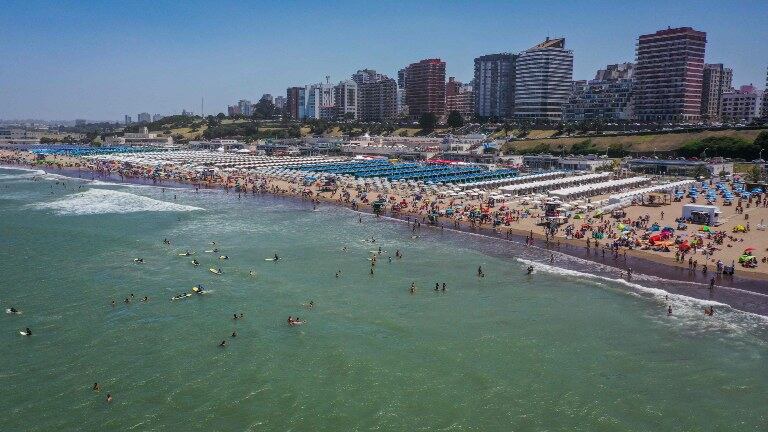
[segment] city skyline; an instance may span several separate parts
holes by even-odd
[[[573,51],[574,80],[592,79],[596,71],[611,63],[634,62],[637,36],[668,27],[690,26],[707,33],[706,63],[722,63],[733,70],[733,86],[752,84],[762,89],[768,60],[768,30],[760,23],[768,11],[766,3],[746,2],[725,5],[713,2],[654,5],[642,10],[632,10],[607,2],[572,5],[557,2],[548,6],[487,2],[445,5],[433,2],[376,4],[350,11],[348,7],[321,7],[319,3],[305,2],[282,5],[265,5],[249,9],[230,3],[217,4],[191,3],[181,11],[172,4],[137,3],[92,5],[77,2],[33,5],[10,1],[0,19],[0,35],[7,43],[0,47],[0,53],[14,66],[0,71],[0,118],[59,120],[77,119],[120,121],[125,114],[179,112],[183,109],[199,112],[201,97],[205,98],[206,114],[226,113],[227,105],[239,99],[257,99],[264,93],[283,95],[287,87],[321,81],[328,74],[333,82],[348,80],[357,70],[368,68],[392,77],[406,65],[428,58],[439,58],[446,63],[446,74],[462,82],[472,81],[475,57],[502,52],[518,53],[549,37],[566,37],[566,48]],[[396,14],[397,20],[380,20],[380,27],[362,26],[331,33],[322,26],[353,17],[362,23],[385,16],[387,12]],[[504,26],[490,26],[487,20],[501,16],[508,17]],[[284,31],[289,22],[296,34]],[[72,23],[62,30],[60,22]],[[552,7],[563,13],[551,14]],[[34,21],[38,26],[23,25]]]

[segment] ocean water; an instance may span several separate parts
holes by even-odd
[[[672,282],[637,274],[631,283],[619,279],[610,268],[558,254],[556,265],[548,265],[549,251],[422,226],[416,239],[406,223],[358,214],[347,209],[323,206],[314,212],[310,203],[268,196],[242,197],[229,193],[78,180],[31,170],[0,169],[0,307],[21,309],[22,315],[1,314],[0,322],[0,431],[92,430],[313,431],[391,430],[554,431],[762,431],[768,429],[768,319],[718,303],[666,292]],[[170,298],[201,283],[208,294],[171,302]],[[300,327],[287,326],[289,314],[308,321]],[[368,257],[383,248],[372,276]],[[717,314],[707,318],[701,309],[714,304]],[[435,282],[448,284],[446,292],[433,292]],[[206,253],[214,240],[221,253]],[[34,333],[28,338],[18,332],[28,326]],[[524,274],[529,263],[537,268],[532,276]],[[222,268],[224,275],[213,275],[208,268]],[[414,281],[419,289],[413,295],[407,290]],[[100,383],[101,392],[91,391],[94,382]],[[281,261],[264,261],[276,253]],[[189,249],[194,257],[178,256]],[[486,277],[476,276],[481,265]]]

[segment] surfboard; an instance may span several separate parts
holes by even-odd
[[[20,315],[23,313],[20,311],[14,312],[13,313],[9,307],[7,310],[6,308],[6,313],[9,314],[13,314]]]
[[[194,255],[194,252],[188,254],[186,253],[181,253],[177,255],[179,256],[189,256]]]
[[[275,259],[273,258],[265,258],[265,261],[275,261]]]
[[[220,275],[224,273],[222,271],[221,274],[218,270],[211,268],[210,267],[209,271],[215,274]]]
[[[19,333],[23,336],[29,336],[29,334],[28,334],[24,331],[19,331]]]

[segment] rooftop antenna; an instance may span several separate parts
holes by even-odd
[[[328,75],[325,76],[326,80],[326,83],[329,84],[330,82],[330,76]]]

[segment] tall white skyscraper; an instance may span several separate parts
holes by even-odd
[[[557,121],[562,119],[562,107],[569,97],[572,83],[573,67],[573,52],[565,49],[565,38],[553,39],[547,38],[545,41],[519,54],[515,68],[515,95],[514,102],[516,118],[536,120],[543,119]]]

